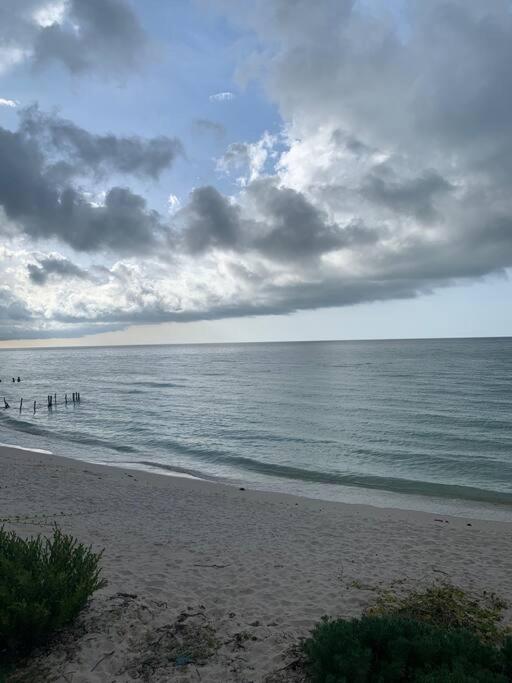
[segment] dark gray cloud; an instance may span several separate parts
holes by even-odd
[[[149,177],[156,179],[163,171],[171,166],[178,155],[183,154],[183,147],[179,139],[162,136],[146,139],[137,136],[125,137],[112,134],[94,134],[76,125],[71,121],[43,113],[37,107],[33,106],[22,111],[20,129],[22,133],[42,146],[50,153],[58,154],[60,158],[55,170],[65,175],[86,173],[92,171],[96,173],[115,172]]]
[[[233,203],[211,186],[197,188],[192,193],[188,205],[179,212],[178,218],[182,225],[186,248],[192,253],[200,253],[214,248],[241,252],[254,252],[282,262],[310,261],[325,253],[336,250],[355,247],[376,242],[379,236],[377,231],[355,221],[345,226],[340,226],[329,221],[327,215],[312,203],[302,194],[289,188],[279,188],[271,178],[252,181],[246,188],[246,197],[258,218],[247,218],[239,205]]]
[[[367,227],[361,222],[353,221],[349,225],[341,226],[329,220],[327,214],[309,201],[305,195],[292,189],[279,187],[267,179],[253,181],[246,190],[263,216],[263,226],[253,238],[252,245],[266,255],[283,261],[308,260],[332,251],[374,243],[378,238],[378,232]]]
[[[43,321],[36,318],[32,318],[22,323],[10,320],[3,321],[1,317],[1,306],[0,308],[0,341],[37,340],[60,339],[82,337],[115,331],[122,329],[127,325],[116,323],[75,324],[68,326],[54,323],[48,324],[48,321]]]
[[[113,187],[105,195],[104,203],[99,205],[88,200],[86,196],[70,185],[59,186],[51,174],[47,173],[46,159],[37,143],[20,132],[12,132],[0,128],[0,203],[7,217],[17,224],[25,234],[37,239],[57,238],[79,251],[94,251],[105,248],[124,253],[145,253],[156,246],[159,238],[165,238],[166,230],[156,212],[148,209],[144,198],[123,187]]]
[[[7,217],[17,224],[27,235],[37,239],[57,238],[79,251],[95,251],[106,248],[121,253],[148,253],[161,241],[167,241],[170,233],[158,213],[149,209],[144,198],[124,187],[114,186],[107,190],[102,201],[92,201],[90,196],[74,186],[73,180],[91,175],[95,178],[107,171],[157,177],[163,169],[170,166],[181,149],[179,141],[164,137],[145,139],[92,134],[68,121],[42,113],[35,106],[22,111],[20,129],[14,132],[0,128],[0,203]]]
[[[44,0],[3,0],[0,4],[0,44],[11,55],[28,57],[36,71],[54,63],[60,64],[74,74],[90,71],[107,75],[129,75],[144,63],[149,53],[149,40],[128,0],[68,0],[62,13],[51,14],[52,5]]]
[[[435,202],[437,197],[444,195],[454,189],[453,185],[443,178],[436,171],[426,171],[420,176],[402,180],[395,178],[392,170],[380,167],[366,176],[361,192],[362,196],[377,204],[387,208],[394,213],[399,214],[403,213],[415,216],[419,221],[432,221],[438,216],[435,207]]]
[[[129,4],[123,0],[69,0],[63,22],[41,27],[33,32],[33,63],[36,68],[42,68],[53,62],[62,64],[73,73],[78,73],[91,70],[109,73],[128,73],[137,68],[147,52],[148,42],[146,35]]]
[[[89,278],[88,272],[66,258],[47,257],[39,260],[37,264],[28,264],[27,269],[30,280],[35,284],[40,285],[44,285],[52,275],[64,280],[72,278],[85,279]]]
[[[179,212],[178,220],[183,221],[185,227],[183,232],[186,249],[192,253],[200,253],[212,248],[231,249],[236,248],[241,236],[241,220],[239,207],[230,203],[228,199],[211,186],[206,186],[195,189],[191,194],[190,200],[187,206]]]

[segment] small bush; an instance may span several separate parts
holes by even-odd
[[[19,538],[14,532],[6,532],[2,526],[0,530],[0,658],[11,658],[15,655],[26,653],[33,646],[42,642],[76,617],[94,591],[106,584],[100,576],[99,562],[102,554],[96,554],[72,537],[55,528],[51,539],[40,536],[28,539]]]
[[[502,648],[482,643],[476,635],[460,629],[448,629],[412,620],[389,616],[367,617],[350,621],[342,620],[325,620],[315,627],[310,638],[303,643],[303,651],[307,670],[314,683],[364,683],[368,682],[389,683],[409,682],[426,683],[505,683],[512,678],[512,642],[507,638]]]
[[[511,630],[502,624],[502,613],[508,604],[493,593],[485,593],[480,596],[473,596],[450,583],[437,583],[421,591],[413,591],[401,596],[387,590],[378,597],[375,605],[367,610],[366,615],[373,616],[392,615],[424,622],[443,627],[465,629],[472,632],[482,640],[489,643],[499,643]]]

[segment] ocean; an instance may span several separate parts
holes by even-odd
[[[512,338],[480,339],[318,342],[0,350],[0,403],[4,395],[11,408],[0,410],[0,441],[89,461],[214,480],[258,489],[291,493],[323,499],[497,519],[512,519]],[[46,396],[57,393],[57,405],[49,411]],[[73,391],[80,391],[80,404],[70,402]]]

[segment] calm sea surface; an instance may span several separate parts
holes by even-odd
[[[270,490],[282,491],[326,499],[512,519],[512,339],[480,339],[476,340],[443,340],[301,343],[27,350],[0,350],[0,403],[4,395],[12,408],[0,411],[0,441],[92,461],[200,476]],[[81,391],[81,405],[64,404],[64,394]],[[57,393],[57,409],[47,410],[47,394]],[[23,382],[12,384],[11,377],[20,375]],[[34,399],[39,403],[35,415],[32,408]],[[20,396],[25,402],[19,413]]]

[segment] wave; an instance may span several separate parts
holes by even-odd
[[[96,446],[122,453],[138,453],[138,448],[125,444],[119,444],[106,440],[94,437],[79,435],[80,436],[75,435],[71,436],[65,436],[64,440],[83,445]]]
[[[156,388],[182,388],[186,385],[172,382],[154,381],[134,381],[132,384],[139,387]]]
[[[0,443],[0,447],[4,447],[6,448],[24,451],[32,452],[42,454],[47,454],[52,455],[52,452],[47,450],[35,448],[30,448],[19,446],[14,444]]]
[[[152,468],[160,469],[179,475],[185,475],[194,479],[213,480],[217,478],[213,477],[210,477],[197,470],[175,466],[167,465],[163,463],[151,461],[146,461],[132,461],[124,464],[137,464]]]
[[[355,473],[328,472],[275,463],[270,463],[251,458],[213,449],[203,449],[169,441],[165,442],[173,451],[188,455],[208,464],[221,464],[244,471],[260,474],[267,476],[312,483],[331,485],[337,485],[425,496],[437,498],[457,499],[507,505],[512,505],[512,493],[477,487],[465,486],[412,479]]]
[[[346,486],[425,496],[439,498],[460,499],[469,501],[488,502],[497,504],[512,505],[512,493],[501,492],[475,487],[455,485],[424,481],[355,473],[347,473],[325,472],[272,463],[266,463],[250,458],[239,456],[229,456],[221,459],[226,464],[236,464],[241,469],[271,476],[314,483]]]
[[[17,431],[18,431],[37,436],[49,436],[53,435],[53,432],[47,429],[38,426],[30,422],[25,421],[20,418],[13,418],[4,412],[0,414],[0,419],[10,427]]]
[[[51,429],[44,428],[22,419],[10,417],[4,413],[0,413],[0,419],[14,430],[30,435],[44,437],[49,439],[89,446],[105,448],[121,453],[137,453],[138,449],[130,445],[117,443],[77,432],[63,434]]]

